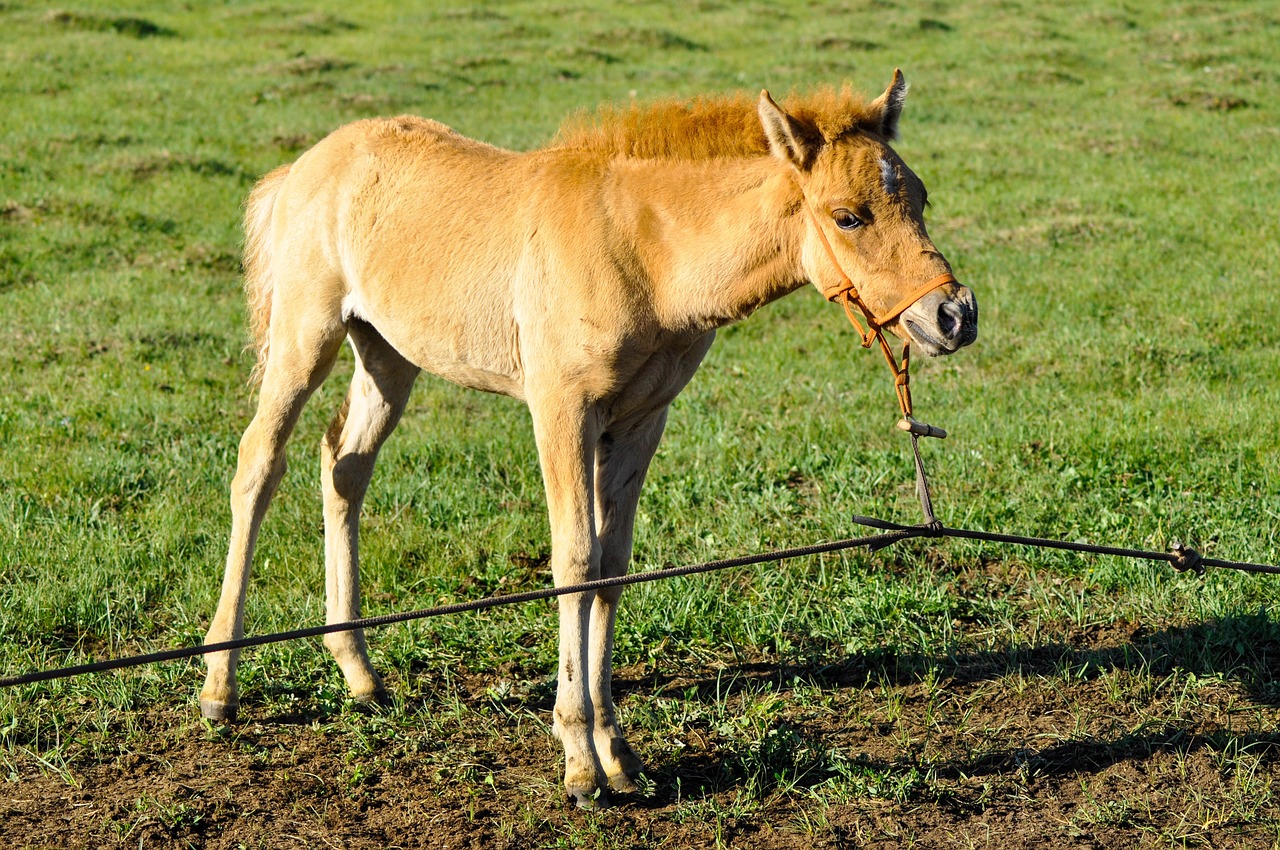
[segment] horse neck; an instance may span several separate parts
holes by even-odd
[[[619,169],[617,188],[630,197],[616,208],[625,213],[616,219],[633,245],[651,280],[656,313],[667,328],[709,331],[746,317],[758,308],[806,284],[800,261],[802,234],[802,194],[786,166],[769,157],[691,163],[634,163],[630,169]]]

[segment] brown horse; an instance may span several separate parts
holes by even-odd
[[[826,292],[848,275],[872,311],[883,311],[951,269],[925,233],[923,184],[891,148],[907,88],[898,72],[883,95],[868,103],[845,88],[792,97],[782,109],[770,98],[725,97],[605,111],[562,130],[548,147],[520,154],[473,141],[436,122],[409,116],[348,124],[258,183],[246,206],[246,284],[262,379],[257,412],[243,436],[231,493],[232,529],[222,595],[206,641],[240,638],[250,563],[260,524],[286,467],[285,446],[302,407],[328,374],[345,339],[356,355],[353,384],[322,442],[328,623],[359,618],[358,516],[380,446],[396,426],[420,369],[462,385],[522,399],[532,416],[549,511],[554,581],[558,586],[626,573],[639,492],[673,399],[693,376],[719,328],[810,282]],[[632,788],[643,767],[622,734],[611,695],[611,651],[620,590],[560,597],[558,686],[553,728],[564,746],[566,790],[583,806]],[[887,325],[930,355],[952,353],[977,337],[976,301],[970,290],[951,281],[926,292]],[[359,631],[324,638],[357,699],[385,697]],[[200,703],[204,717],[229,720],[237,713],[236,651],[211,654]]]

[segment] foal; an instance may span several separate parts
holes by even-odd
[[[945,280],[901,312],[887,327],[930,355],[951,354],[977,337],[976,301],[926,235],[923,184],[887,144],[895,137],[907,86],[897,71],[885,93],[869,103],[848,91],[824,90],[777,104],[764,92],[756,102],[733,96],[610,111],[565,130],[547,147],[520,154],[473,141],[436,122],[410,116],[357,122],[340,128],[292,163],[268,174],[251,193],[246,211],[246,283],[261,386],[257,412],[243,436],[231,494],[232,530],[221,598],[206,639],[210,643],[240,638],[251,559],[260,524],[286,467],[285,445],[306,401],[328,374],[345,339],[356,354],[353,382],[322,443],[327,623],[359,618],[358,517],[378,451],[401,417],[417,374],[424,369],[460,385],[523,399],[532,418],[549,510],[554,582],[559,586],[626,573],[639,491],[665,425],[669,404],[691,378],[720,328],[809,283],[829,292],[847,274],[871,310],[882,312],[941,275]],[[643,766],[622,735],[611,695],[611,653],[620,588],[560,597],[558,685],[553,728],[564,746],[566,792],[583,806],[632,789]],[[372,700],[385,695],[360,631],[325,636],[354,696]],[[230,721],[237,715],[237,651],[211,654],[199,706],[207,718]]]

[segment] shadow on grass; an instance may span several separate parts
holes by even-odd
[[[926,756],[920,739],[938,742],[938,734],[922,722],[851,725],[839,717],[818,723],[784,707],[761,728],[743,736],[709,734],[710,742],[669,751],[650,767],[655,786],[649,797],[624,797],[618,801],[650,810],[670,806],[683,797],[738,791],[761,800],[779,789],[815,788],[835,778],[876,798],[918,799],[939,793],[935,781],[960,782],[978,778],[1018,777],[1061,778],[1099,772],[1119,763],[1139,763],[1161,754],[1247,753],[1272,761],[1280,758],[1280,731],[1211,728],[1152,688],[1148,722],[1110,732],[1080,733],[1039,746],[1036,735],[991,739],[972,749],[945,747]],[[909,689],[931,679],[945,690],[996,682],[1009,675],[1067,681],[1072,687],[1124,670],[1157,683],[1175,672],[1238,683],[1259,706],[1280,707],[1276,668],[1280,655],[1280,627],[1264,612],[1154,632],[1122,625],[1100,633],[1081,630],[1054,635],[1044,644],[967,653],[897,654],[887,651],[851,655],[828,664],[749,661],[712,673],[704,667],[680,672],[675,664],[646,674],[634,667],[614,679],[616,699],[664,697],[690,704],[689,717],[705,717],[708,706],[731,718],[738,709],[725,701],[767,693],[784,696],[799,686],[829,693],[874,688]],[[554,683],[544,672],[514,665],[502,671],[448,672],[448,685],[439,694],[414,696],[398,707],[408,717],[439,712],[445,699],[507,727],[498,750],[523,747],[511,718],[548,715],[554,704]],[[334,691],[334,683],[271,683],[245,712],[267,724],[302,725],[335,720],[346,712],[383,710],[359,705]],[[1016,712],[1033,715],[1037,708],[1001,698],[985,709],[985,725],[997,730]],[[407,674],[415,678],[447,678],[430,664],[412,665]],[[494,686],[498,680],[524,682],[515,693]],[[893,756],[874,743],[892,738]],[[1114,711],[1116,706],[1093,705],[1086,710]]]
[[[875,738],[911,739],[894,744],[901,754],[890,758],[861,755],[831,760],[831,739],[847,736],[781,715],[771,730],[797,743],[766,753],[764,738],[747,748],[739,746],[700,752],[683,751],[654,774],[659,791],[653,799],[635,802],[646,807],[666,806],[676,799],[670,789],[681,783],[685,794],[741,790],[759,796],[775,787],[814,788],[834,778],[868,786],[869,796],[904,800],[939,792],[931,783],[1003,776],[1051,778],[1101,772],[1116,764],[1142,762],[1160,754],[1245,753],[1271,761],[1280,760],[1280,733],[1266,729],[1206,729],[1197,716],[1171,704],[1137,728],[1110,734],[1081,734],[1042,747],[1011,739],[1008,745],[939,753],[926,757],[919,740],[939,737],[923,723],[884,723],[883,728],[863,726],[850,749]],[[1280,656],[1280,627],[1262,612],[1150,633],[1137,628],[1126,641],[1073,643],[1071,635],[1039,646],[935,656],[876,653],[852,655],[832,664],[744,663],[698,681],[659,673],[641,678],[615,680],[615,695],[641,694],[715,704],[739,694],[784,693],[800,684],[826,691],[877,687],[908,688],[932,676],[942,690],[998,681],[1007,675],[1067,679],[1073,684],[1092,681],[1115,671],[1131,671],[1157,681],[1177,672],[1238,682],[1259,706],[1280,706],[1280,684],[1275,680]],[[995,713],[1014,714],[1010,699],[1001,699],[997,712],[987,711],[997,729]],[[1153,703],[1170,701],[1153,693]]]
[[[676,696],[694,688],[699,701],[725,696],[726,686],[736,690],[769,682],[776,688],[788,688],[797,680],[823,689],[858,688],[882,684],[901,686],[916,684],[928,673],[960,686],[995,680],[1013,674],[1049,677],[1069,672],[1073,680],[1091,680],[1115,670],[1141,671],[1150,676],[1165,676],[1179,670],[1201,677],[1219,676],[1242,685],[1252,699],[1265,706],[1280,707],[1280,625],[1265,611],[1149,633],[1139,626],[1129,634],[1127,641],[1108,645],[1082,645],[1078,635],[1062,635],[1036,646],[1011,646],[1005,649],[932,655],[895,653],[891,651],[854,654],[830,663],[746,662],[734,667],[731,674],[693,682],[659,673],[640,679],[614,678],[614,696],[642,691],[659,696]]]

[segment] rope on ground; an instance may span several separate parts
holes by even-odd
[[[1280,574],[1280,566],[1249,563],[1206,557],[1179,542],[1172,543],[1170,552],[1162,552],[997,533],[953,528],[938,523],[920,526],[907,526],[872,518],[855,515],[852,519],[856,523],[881,530],[916,531],[910,537],[948,537],[1070,551],[1080,553],[1107,555],[1135,559],[1164,561],[1181,571],[1193,571],[1202,576],[1206,567],[1211,567],[1257,573]]]

